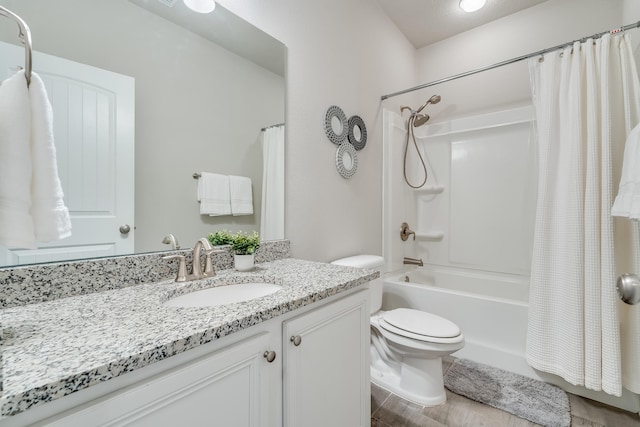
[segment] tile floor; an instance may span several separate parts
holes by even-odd
[[[436,407],[428,408],[403,400],[394,394],[372,384],[371,393],[372,427],[479,427],[483,426],[492,427],[531,427],[539,425],[500,410],[474,401],[447,391],[447,403]],[[571,427],[640,427],[640,416],[587,399],[575,395],[569,394],[571,409]],[[443,363],[443,369],[446,371],[454,359],[448,357]]]

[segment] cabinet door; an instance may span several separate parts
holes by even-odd
[[[79,411],[44,425],[60,427],[87,426],[195,426],[267,426],[274,409],[269,407],[269,384],[273,378],[268,371],[276,367],[264,357],[265,350],[272,350],[269,334],[263,333],[223,349],[188,365],[127,389]]]
[[[284,359],[283,363],[284,381],[284,425],[291,427],[324,427],[328,426],[343,427],[368,426],[370,422],[369,341],[369,316],[368,291],[362,291],[285,322],[284,326]]]

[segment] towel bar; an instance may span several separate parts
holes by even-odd
[[[21,19],[18,15],[0,5],[0,16],[4,16],[15,21],[19,29],[18,37],[25,47],[25,77],[27,81],[27,86],[29,86],[32,72],[32,42],[30,30],[25,21]]]

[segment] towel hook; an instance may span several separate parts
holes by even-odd
[[[4,16],[13,19],[17,23],[19,30],[18,37],[25,47],[25,77],[27,81],[27,86],[30,86],[32,71],[32,42],[30,29],[26,23],[16,14],[2,6],[0,6],[0,16]]]

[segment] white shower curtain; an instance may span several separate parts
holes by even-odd
[[[577,42],[571,47],[530,60],[534,103],[536,110],[538,146],[538,196],[531,278],[529,320],[527,339],[527,362],[536,369],[558,375],[573,384],[619,396],[622,390],[623,376],[629,379],[638,372],[622,372],[618,301],[615,284],[617,274],[633,267],[633,261],[638,255],[629,236],[630,226],[614,224],[610,211],[619,180],[624,143],[627,134],[639,119],[638,78],[628,37],[604,35],[601,39]],[[626,325],[639,333],[638,325]]]
[[[285,134],[284,126],[266,128],[262,133],[263,171],[262,197],[261,220],[260,229],[262,240],[275,240],[284,238],[284,157],[285,147],[284,132]]]

